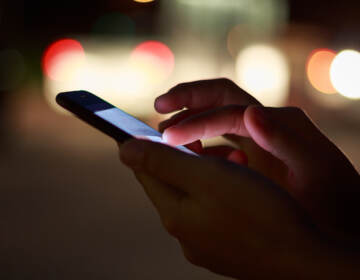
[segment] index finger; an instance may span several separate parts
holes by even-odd
[[[260,102],[240,88],[233,82],[230,80],[222,78],[223,79],[204,80],[180,84],[171,89],[168,93],[158,97],[155,101],[155,109],[160,113],[168,113],[183,109],[183,108],[194,109],[214,108],[232,104],[235,105],[261,105]]]
[[[191,117],[181,122],[174,126],[167,128],[163,134],[163,139],[172,145],[183,145],[202,139],[207,139],[228,134],[233,134],[245,137],[249,137],[250,135],[244,123],[244,113],[248,107],[247,106],[229,105],[223,107],[214,109]]]

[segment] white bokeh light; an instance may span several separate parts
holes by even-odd
[[[270,46],[264,45],[255,45],[247,48],[240,52],[237,58],[236,65],[236,72],[237,80],[240,86],[256,98],[266,106],[279,106],[284,104],[288,95],[289,83],[290,76],[288,63],[283,54],[278,50]]]
[[[347,98],[352,99],[356,99],[360,98],[360,53],[354,50],[344,50],[337,55],[332,63],[330,71],[331,81],[335,89],[342,95]]]

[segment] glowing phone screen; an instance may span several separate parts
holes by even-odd
[[[94,109],[94,114],[95,114],[108,122],[136,138],[143,139],[147,139],[152,141],[161,143],[166,144],[166,143],[162,138],[162,134],[141,121],[119,109],[114,107],[96,111]],[[183,146],[177,146],[176,148],[182,151],[193,155],[197,155],[197,154]]]

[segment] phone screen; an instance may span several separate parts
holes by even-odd
[[[107,121],[136,138],[143,139],[152,140],[150,141],[166,144],[166,143],[162,138],[162,134],[141,121],[119,109],[115,107],[95,112],[96,115]],[[178,149],[183,151],[189,153],[196,155],[195,153],[183,146],[177,146]]]
[[[91,114],[93,114],[120,130],[135,138],[142,139],[146,139],[155,142],[167,144],[162,138],[162,134],[143,122],[131,115],[112,105],[89,92],[81,91],[76,92],[60,93],[57,98],[58,103],[62,106],[76,114],[78,113],[78,109],[74,109],[80,107],[85,110],[82,115],[82,119],[86,121],[92,119]],[[187,153],[198,156],[198,155],[187,148],[183,146],[178,146],[175,148]],[[102,130],[102,125],[95,125],[98,129]],[[77,106],[66,106],[72,104]]]

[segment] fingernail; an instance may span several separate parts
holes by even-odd
[[[135,140],[131,140],[123,144],[123,145],[120,152],[120,157],[122,162],[130,167],[134,168],[138,168],[141,167],[144,159],[144,143],[143,141]]]
[[[172,143],[174,142],[174,138],[175,137],[171,136],[171,131],[179,125],[174,125],[176,126],[172,126],[166,129],[165,130],[162,135],[163,142],[164,140],[166,144],[173,146],[177,145],[177,143]]]
[[[162,138],[166,144],[171,146],[175,146],[179,145],[175,140],[175,144],[174,141],[174,135],[171,135],[171,130],[176,126],[174,126],[167,128],[164,132]]]
[[[167,130],[165,130],[162,135],[162,140],[166,143],[168,143],[168,139]]]

